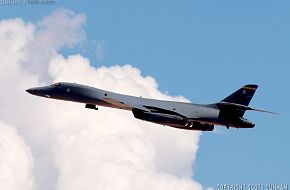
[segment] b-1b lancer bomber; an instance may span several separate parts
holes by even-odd
[[[210,131],[214,130],[214,125],[218,125],[237,128],[252,128],[256,125],[243,117],[245,111],[252,110],[256,111],[267,112],[262,110],[255,109],[248,106],[258,86],[253,84],[249,84],[244,86],[218,103],[202,105],[203,104],[198,104],[161,100],[151,99],[126,95],[116,93],[74,83],[61,82],[43,87],[31,88],[25,91],[31,94],[43,97],[75,102],[84,103],[86,108],[98,110],[97,106],[102,106],[132,111],[135,118],[159,124],[181,129],[191,130]]]

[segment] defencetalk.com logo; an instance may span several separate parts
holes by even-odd
[[[56,4],[55,0],[0,0],[0,5],[52,5]]]

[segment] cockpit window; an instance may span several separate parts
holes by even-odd
[[[55,83],[54,86],[59,87],[60,85],[60,83]]]

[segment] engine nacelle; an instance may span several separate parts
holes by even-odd
[[[214,129],[214,125],[205,123],[193,122],[195,123],[188,123],[190,124],[186,123],[185,125],[186,129],[190,130],[194,130],[207,131],[213,131]]]
[[[132,111],[134,115],[135,118],[151,122],[164,125],[170,126],[176,128],[184,129],[189,130],[210,131],[214,130],[214,125],[205,123],[201,123],[196,121],[187,121],[187,119],[181,116],[177,115],[167,114],[163,113],[145,112],[141,110],[137,109],[133,109]]]
[[[145,112],[141,110],[136,109],[132,110],[133,113],[135,118],[151,122],[167,125],[174,124],[180,124],[183,122],[184,118],[180,116],[176,115],[167,114],[161,113],[159,113]]]

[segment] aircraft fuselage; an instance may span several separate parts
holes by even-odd
[[[86,104],[86,108],[96,109],[95,105],[102,106],[132,111],[135,117],[138,119],[144,120],[155,123],[183,129],[194,130],[210,131],[214,129],[214,125],[223,125],[228,127],[247,128],[251,128],[255,125],[242,117],[231,117],[231,115],[225,115],[217,104],[210,104],[206,105],[162,100],[151,99],[121,94],[103,90],[83,85],[72,83],[57,83],[49,86],[28,89],[27,92],[34,95],[50,98],[81,103]]]

